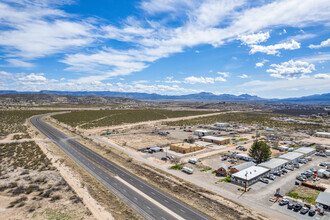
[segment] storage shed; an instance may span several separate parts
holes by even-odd
[[[228,168],[226,164],[222,163],[218,166],[218,167],[216,171],[216,175],[219,176],[227,176],[227,172]]]

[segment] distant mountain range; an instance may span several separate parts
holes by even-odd
[[[13,90],[0,90],[0,94],[46,94],[50,95],[73,96],[90,96],[113,97],[117,97],[133,99],[137,100],[154,101],[193,101],[216,102],[224,101],[241,102],[267,102],[286,103],[309,104],[321,104],[330,105],[330,93],[307,96],[294,98],[278,99],[268,99],[250,95],[246,94],[239,95],[225,94],[216,95],[212,93],[204,92],[199,93],[195,94],[181,95],[162,95],[154,93],[150,94],[149,93],[125,92],[99,91],[56,91],[44,90],[37,92],[20,92]]]

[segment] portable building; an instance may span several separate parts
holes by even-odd
[[[215,132],[208,130],[195,130],[194,133],[196,135],[201,137],[202,136],[206,136],[211,135]]]

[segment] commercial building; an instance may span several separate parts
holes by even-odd
[[[330,132],[317,132],[316,131],[315,136],[319,137],[330,138]]]
[[[213,133],[213,131],[207,130],[196,130],[195,129],[194,134],[200,136],[206,136],[214,134]]]
[[[218,166],[218,167],[216,171],[217,176],[227,176],[227,172],[228,168],[226,164],[222,163]]]
[[[298,160],[303,158],[304,156],[305,155],[300,153],[294,152],[290,152],[286,153],[278,157],[278,158],[288,160],[286,161],[293,162],[297,162]]]
[[[230,168],[230,172],[233,174],[248,168],[252,166],[253,166],[257,165],[253,162],[246,162],[235,166],[233,166]]]
[[[204,149],[204,146],[202,146],[194,144],[185,143],[182,143],[178,144],[171,144],[170,146],[170,150],[172,150],[176,152],[183,153],[189,153],[198,151]]]
[[[214,124],[214,126],[219,127],[231,127],[232,125],[228,123],[218,123],[218,122]]]
[[[256,182],[260,180],[259,179],[267,175],[270,171],[271,170],[258,166],[252,166],[250,167],[238,172],[231,175],[231,182],[236,183],[242,186],[245,186],[245,183],[247,187],[250,186]]]
[[[284,168],[289,162],[287,160],[278,158],[273,158],[269,160],[258,165],[258,166],[263,167],[268,169],[272,172],[276,172]]]
[[[315,153],[316,151],[316,149],[308,147],[303,147],[296,149],[294,152],[300,153],[304,154],[305,158],[307,156],[309,156]]]
[[[204,141],[213,143],[221,145],[224,144],[230,143],[230,139],[228,138],[219,137],[209,136],[206,136],[202,137],[203,142]]]
[[[320,192],[316,200],[317,206],[323,208],[325,212],[326,211],[330,211],[330,188],[329,188],[324,191],[325,192]]]

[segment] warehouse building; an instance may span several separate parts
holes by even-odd
[[[286,161],[293,162],[297,162],[298,160],[303,158],[304,156],[305,155],[300,153],[294,152],[290,152],[286,153],[278,157],[278,158],[288,160]]]
[[[315,136],[320,137],[326,138],[330,138],[330,133],[328,132],[317,132],[316,131]]]
[[[259,181],[259,179],[267,175],[270,171],[269,169],[258,166],[252,166],[250,167],[238,172],[231,175],[231,182],[238,184],[242,186],[245,186],[245,183],[247,187],[250,186],[258,181]]]
[[[221,145],[223,144],[227,144],[230,143],[230,139],[228,138],[219,137],[209,136],[205,136],[203,137],[202,138],[203,142],[204,141],[213,143]]]
[[[316,151],[316,149],[308,147],[302,147],[297,149],[293,152],[301,153],[304,154],[305,157],[309,156],[315,153]]]
[[[246,162],[235,166],[233,166],[230,168],[230,172],[233,174],[248,168],[252,166],[253,166],[257,165],[253,162]]]
[[[201,137],[202,136],[206,136],[214,134],[213,133],[213,131],[207,130],[196,130],[195,129],[194,134],[200,136]]]
[[[275,172],[276,172],[284,168],[289,162],[287,160],[278,158],[273,158],[269,160],[258,165],[258,166],[263,167],[269,169],[272,173]]]
[[[324,191],[325,192],[320,192],[316,200],[316,202],[318,207],[322,207],[324,210],[325,211],[330,211],[330,188],[329,188]]]
[[[228,123],[220,123],[218,122],[214,124],[214,126],[219,127],[231,127],[232,125]]]
[[[182,143],[178,144],[171,144],[170,146],[170,150],[172,150],[176,152],[183,153],[189,153],[198,151],[204,149],[204,146],[202,146],[194,144],[185,143]]]

